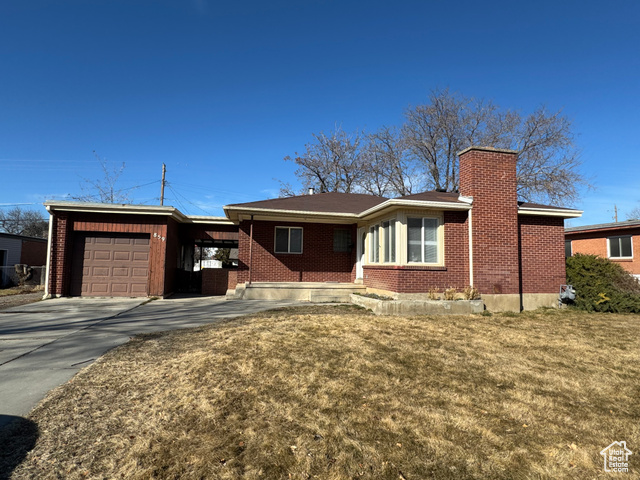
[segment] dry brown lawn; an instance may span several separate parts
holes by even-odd
[[[11,478],[103,478],[324,479],[607,478],[599,451],[614,441],[624,440],[634,453],[630,458],[630,472],[618,478],[640,478],[640,316],[599,315],[565,311],[547,311],[515,315],[448,317],[377,317],[353,307],[327,306],[274,311],[193,330],[141,336],[114,350],[51,393],[29,418],[38,428],[36,444],[14,471]],[[0,472],[23,454],[19,450],[29,443],[29,428],[18,426],[0,447]]]

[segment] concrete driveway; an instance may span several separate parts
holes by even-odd
[[[148,302],[144,299],[106,299],[72,298],[53,299],[0,311],[0,427],[16,416],[25,416],[50,390],[67,381],[80,369],[92,363],[107,351],[126,342],[135,334],[200,326],[226,319],[279,307],[300,304],[292,301],[234,300],[229,301],[214,297],[178,297]]]

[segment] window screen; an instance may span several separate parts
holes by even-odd
[[[333,252],[349,252],[351,248],[351,231],[348,229],[339,228],[334,230],[333,247]]]

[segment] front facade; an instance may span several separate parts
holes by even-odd
[[[565,247],[566,255],[570,256],[577,253],[596,255],[618,263],[631,274],[640,280],[640,220],[632,220],[630,221],[610,223],[567,228],[565,232]]]
[[[301,287],[351,286],[399,298],[424,298],[429,292],[476,287],[490,310],[517,310],[556,304],[559,286],[565,283],[564,250],[564,219],[581,216],[577,210],[517,202],[516,151],[473,147],[460,153],[460,193],[428,192],[391,199],[362,194],[322,193],[224,206],[226,218],[185,216],[172,207],[114,206],[62,202],[46,204],[51,214],[51,237],[48,286],[50,295],[165,296],[180,289],[190,274],[190,246],[193,241],[238,248],[238,269],[225,276],[207,269],[202,272],[202,284],[219,294],[226,288],[245,298],[254,298],[259,288],[278,288],[288,296]]]
[[[225,206],[226,216],[240,227],[238,283],[243,286],[269,282],[351,282],[364,284],[368,291],[404,298],[424,297],[427,293],[453,287],[460,291],[469,286],[477,287],[489,309],[517,309],[556,305],[559,286],[565,283],[564,250],[564,218],[580,217],[581,211],[518,202],[516,190],[516,152],[487,148],[470,148],[460,153],[460,193],[429,192],[392,199],[357,194],[325,193]]]

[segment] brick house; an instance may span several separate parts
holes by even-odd
[[[226,216],[239,226],[239,259],[238,282],[245,295],[263,282],[329,282],[363,284],[369,291],[387,294],[397,298],[414,298],[436,288],[476,286],[488,308],[515,310],[556,305],[558,287],[566,281],[563,247],[564,219],[580,217],[581,211],[549,206],[517,202],[516,151],[473,147],[460,152],[460,193],[428,192],[391,199],[358,194],[330,193],[283,198],[224,206]]]
[[[517,202],[516,152],[509,150],[473,147],[460,152],[460,193],[428,192],[391,199],[362,194],[326,193],[275,199],[224,206],[226,218],[185,216],[172,207],[152,207],[50,202],[46,204],[51,215],[52,241],[50,252],[48,291],[49,295],[166,295],[176,290],[188,259],[188,246],[195,240],[217,247],[224,240],[238,248],[237,278],[227,278],[227,286],[240,298],[295,298],[318,299],[312,292],[322,287],[345,291],[366,290],[403,298],[423,297],[430,289],[476,287],[490,310],[517,310],[556,305],[559,285],[565,283],[564,242],[564,219],[581,216],[578,210]],[[116,271],[101,263],[117,258],[136,260],[136,267],[127,260]],[[202,285],[217,284],[222,291],[225,284],[202,278]],[[139,280],[122,281],[128,276]]]
[[[640,280],[640,259],[638,253],[640,249],[640,220],[629,221],[565,228],[565,247],[566,257],[577,253],[597,255],[611,260],[619,264],[631,274]]]

